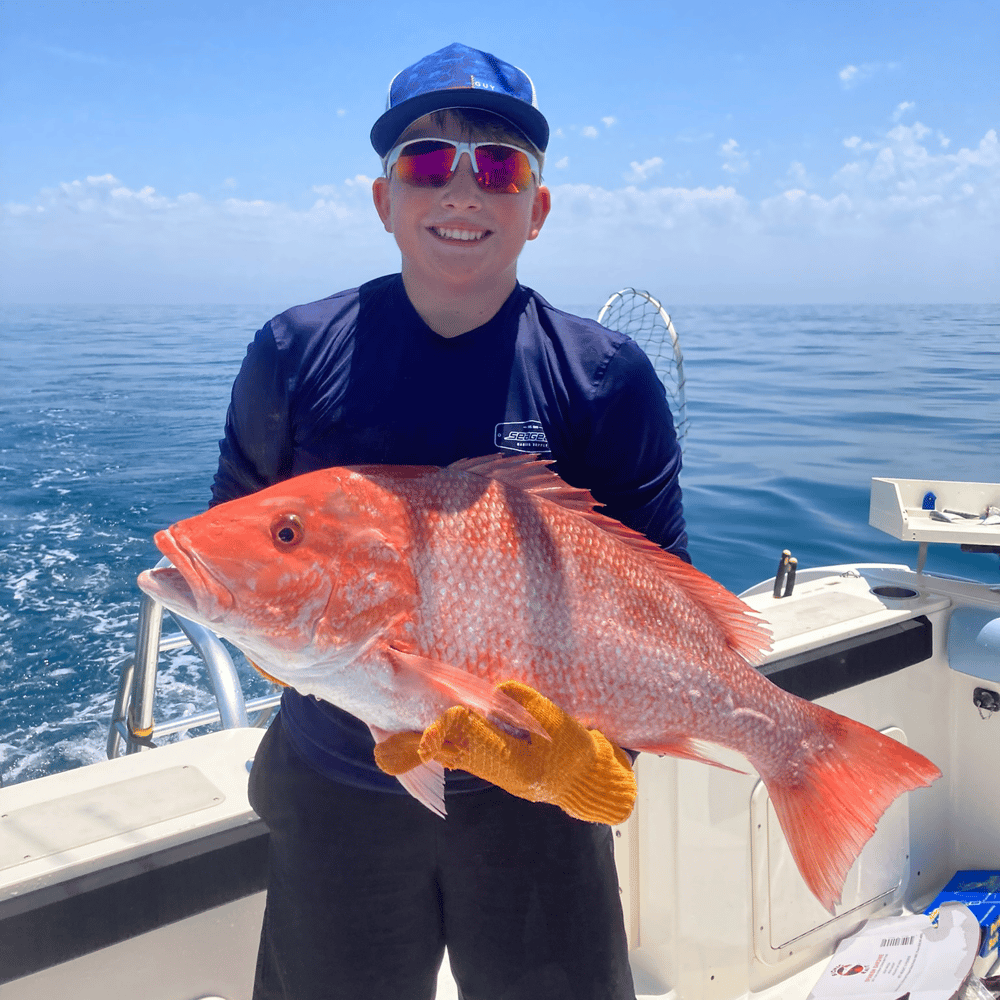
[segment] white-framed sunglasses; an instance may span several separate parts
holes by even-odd
[[[450,139],[432,137],[407,140],[391,149],[385,160],[385,171],[387,178],[395,167],[397,179],[411,186],[436,188],[445,186],[452,178],[463,153],[469,154],[476,180],[480,188],[486,192],[515,194],[526,190],[532,178],[540,183],[540,166],[536,156],[524,149],[505,143],[493,141],[475,142],[459,142]]]

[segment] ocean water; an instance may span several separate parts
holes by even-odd
[[[138,573],[157,561],[153,532],[206,507],[231,384],[253,332],[281,306],[267,307],[3,307],[0,311],[0,776],[8,784],[102,759],[119,670],[133,646]],[[690,427],[685,444],[684,491],[692,554],[697,566],[737,592],[773,574],[781,550],[788,547],[805,567],[856,561],[916,562],[916,545],[899,542],[867,526],[871,476],[1000,482],[1000,310],[995,306],[892,306],[686,307],[668,304],[684,353]],[[191,652],[170,655],[160,672],[156,718],[170,719],[211,707],[204,674]],[[932,546],[926,569],[1000,584],[998,557]],[[266,694],[269,685],[241,664],[250,695]],[[596,315],[600,303],[564,306],[583,315]]]

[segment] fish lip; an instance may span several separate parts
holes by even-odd
[[[180,613],[183,607],[186,613],[188,608],[197,609],[197,598],[181,572],[172,566],[167,566],[145,570],[140,575],[139,580],[140,588],[161,603]]]
[[[157,592],[154,596],[168,607],[177,603],[178,613],[191,617],[196,616],[208,622],[218,622],[235,605],[231,592],[212,572],[209,566],[193,551],[188,550],[173,533],[173,528],[168,528],[155,534],[154,540],[158,548],[171,562],[173,566],[149,570],[142,574]]]

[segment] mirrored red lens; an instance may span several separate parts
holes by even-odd
[[[477,146],[476,157],[478,168],[477,181],[484,190],[509,193],[519,193],[526,188],[531,178],[530,162],[524,152],[512,147],[496,144]]]
[[[413,142],[406,146],[396,162],[397,175],[401,181],[417,186],[440,187],[447,183],[451,175],[451,166],[454,159],[455,146],[435,140]]]

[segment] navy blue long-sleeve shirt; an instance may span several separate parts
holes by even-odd
[[[606,513],[639,530],[671,552],[688,559],[679,481],[680,452],[663,388],[644,353],[629,338],[554,308],[532,290],[518,284],[497,314],[484,325],[454,338],[440,337],[424,323],[408,299],[398,273],[281,314],[258,331],[235,381],[210,502],[223,503],[302,473],[326,467],[374,463],[446,465],[458,459],[496,453],[538,453],[554,459],[556,471],[571,485],[589,489]],[[365,724],[333,706],[288,689],[282,699],[282,716],[290,741],[300,755],[322,774],[353,785],[403,793],[399,783],[379,770],[372,756],[373,741]],[[480,780],[449,771],[448,792],[482,786]]]

